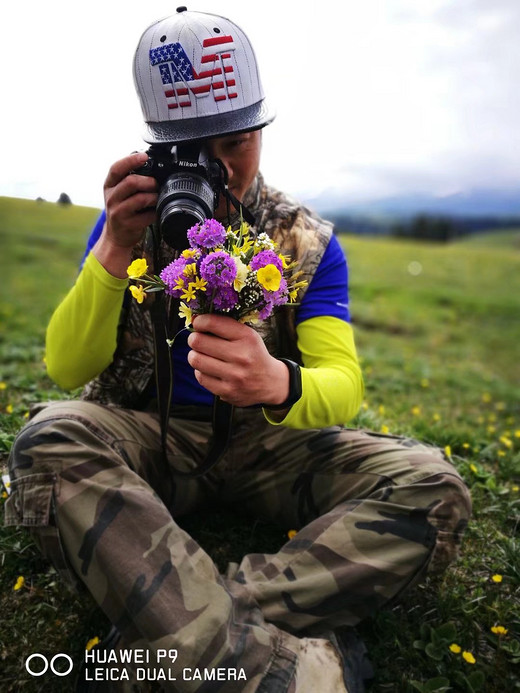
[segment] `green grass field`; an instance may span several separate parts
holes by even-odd
[[[462,557],[445,575],[413,589],[401,603],[360,627],[377,669],[373,692],[445,691],[507,693],[520,689],[520,349],[520,230],[477,237],[446,245],[348,236],[340,237],[349,257],[352,314],[366,382],[366,397],[355,425],[414,436],[446,449],[471,488],[475,513],[466,536]],[[23,424],[31,403],[66,396],[45,376],[43,345],[46,324],[54,307],[73,282],[88,232],[98,213],[93,209],[0,198],[0,277],[0,465],[4,467],[15,433]],[[88,639],[106,634],[109,624],[89,597],[68,593],[23,531],[0,528],[0,636],[0,692],[73,691],[72,676],[31,678],[24,670],[24,659],[32,652],[68,652],[78,663]],[[249,524],[238,516],[222,514],[210,518],[188,517],[183,523],[222,568],[248,551],[274,551],[286,539],[279,529],[259,523]]]

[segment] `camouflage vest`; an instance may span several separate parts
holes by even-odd
[[[118,332],[118,345],[111,365],[97,377],[86,385],[82,394],[83,399],[135,409],[147,407],[149,386],[154,379],[154,358],[152,324],[150,309],[155,294],[149,294],[141,305],[126,297],[122,308]],[[310,283],[326,249],[332,233],[332,225],[322,220],[302,205],[280,192],[264,184],[263,177],[259,173],[244,199],[244,204],[256,218],[256,229],[258,233],[265,232],[277,243],[282,252],[298,262],[303,274],[301,278]],[[282,306],[267,320],[252,327],[261,334],[267,348],[272,355],[279,357],[285,356],[301,363],[301,355],[296,347],[295,306]],[[153,272],[157,273],[174,258],[174,251],[162,242],[160,250],[160,269],[153,268],[152,255],[152,235],[149,229],[143,241],[134,251],[134,257],[145,257]],[[231,217],[231,223],[238,222],[238,213]],[[299,292],[298,301],[305,294],[305,288]]]

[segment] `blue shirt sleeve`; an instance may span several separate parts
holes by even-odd
[[[311,318],[325,315],[335,317],[350,323],[350,316],[348,300],[348,269],[345,255],[335,235],[332,235],[321,261],[296,313],[296,325]]]
[[[86,249],[80,264],[80,269],[82,268],[87,256],[92,249],[99,238],[102,232],[106,219],[106,212],[107,211],[103,210],[100,215],[93,228],[88,239]]]

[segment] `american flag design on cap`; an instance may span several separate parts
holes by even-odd
[[[180,42],[170,43],[150,50],[150,64],[158,67],[164,87],[164,92],[169,109],[192,106],[192,98],[207,97],[211,92],[215,101],[237,98],[238,94],[230,52],[236,49],[231,35],[204,38],[200,70],[196,70]]]

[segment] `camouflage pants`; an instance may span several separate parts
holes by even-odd
[[[231,446],[216,467],[200,479],[173,478],[161,464],[159,424],[156,414],[111,408],[89,402],[64,401],[48,405],[28,422],[15,441],[10,461],[12,492],[6,506],[6,523],[30,526],[40,547],[65,577],[83,582],[131,647],[143,646],[154,652],[176,648],[179,657],[170,667],[178,681],[167,690],[190,691],[289,691],[297,656],[299,635],[317,634],[342,624],[355,624],[396,597],[428,570],[442,570],[456,555],[471,510],[466,485],[440,451],[412,440],[337,427],[321,430],[296,431],[269,425],[259,411],[237,410]],[[220,576],[211,558],[177,524],[174,519],[212,503],[231,506],[300,531],[273,555],[249,554],[225,576]],[[190,469],[204,460],[211,428],[198,409],[184,408],[171,421],[168,439],[169,452],[177,468]],[[248,683],[205,683],[182,679],[182,670],[197,667],[244,668]]]

